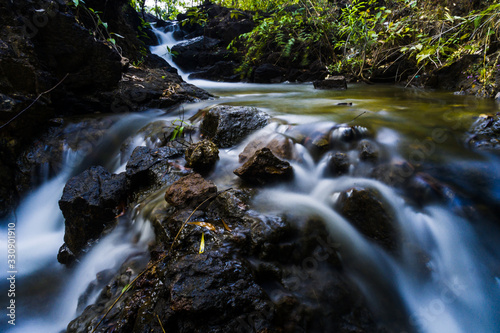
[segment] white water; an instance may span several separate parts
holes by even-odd
[[[497,240],[498,230],[481,229],[481,221],[469,221],[453,213],[452,209],[444,204],[424,207],[419,209],[411,207],[392,189],[374,180],[349,176],[333,179],[324,178],[325,161],[315,162],[303,146],[297,145],[297,149],[302,158],[300,162],[293,162],[296,178],[292,185],[264,192],[261,197],[275,204],[274,209],[286,210],[292,215],[320,215],[327,224],[332,237],[342,244],[341,256],[350,276],[364,292],[375,312],[383,319],[391,318],[394,307],[400,307],[409,330],[425,333],[500,332],[500,287],[498,273],[500,250]],[[59,332],[76,316],[78,299],[100,271],[111,268],[116,270],[126,258],[137,253],[143,253],[153,236],[144,208],[121,220],[117,228],[98,243],[74,269],[66,269],[56,262],[56,255],[64,234],[63,220],[57,204],[65,182],[79,163],[69,163],[69,167],[58,176],[48,181],[26,198],[17,210],[18,284],[21,289],[19,298],[18,325],[13,329],[2,322],[0,330],[12,332]],[[367,239],[331,208],[338,193],[352,187],[374,188],[382,195],[394,212],[404,240],[401,256],[394,256]],[[227,94],[225,101],[247,103],[265,108],[275,117],[291,123],[311,123],[325,118],[324,114],[299,115],[294,109],[307,110],[344,100],[338,96],[333,99],[316,98],[313,90],[305,86],[281,85],[251,85],[189,81],[200,86]],[[243,146],[222,151],[216,175],[221,178],[235,178],[232,174]],[[387,126],[377,132],[377,141],[390,149],[394,156],[401,155],[397,145],[405,136]],[[150,120],[136,116],[123,119],[122,125],[115,129],[122,141]],[[123,171],[123,161],[114,152],[107,162],[117,171]],[[409,243],[427,253],[428,261],[423,263],[408,246]],[[391,295],[392,308],[380,303],[380,295]],[[170,35],[156,31],[167,45],[174,45]],[[189,115],[206,104],[184,106]],[[499,199],[500,188],[495,188],[484,194]],[[6,247],[6,230],[1,230],[0,246]],[[165,47],[158,47],[155,52],[170,57]],[[380,117],[392,118],[387,110],[379,111]],[[98,291],[94,291],[85,303],[91,304]],[[146,144],[139,136],[132,146]],[[354,102],[361,104],[375,101],[358,99]],[[269,126],[265,131],[279,131],[278,127]],[[298,99],[313,95],[311,99],[299,103]],[[3,281],[7,267],[0,266]],[[486,233],[490,232],[494,241],[487,241]],[[379,115],[375,109],[369,117]],[[150,117],[157,120],[158,113]]]

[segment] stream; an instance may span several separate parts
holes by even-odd
[[[316,91],[311,84],[264,84],[222,83],[194,80],[180,72],[185,80],[206,90],[220,98],[185,105],[173,111],[151,110],[138,114],[121,114],[101,140],[99,157],[111,172],[122,172],[134,146],[156,144],[146,140],[139,130],[151,122],[191,118],[201,109],[214,104],[256,107],[272,116],[272,123],[251,137],[267,137],[285,132],[292,126],[302,128],[311,133],[338,126],[340,139],[343,134],[342,129],[354,125],[366,132],[370,141],[380,151],[379,164],[409,162],[415,169],[400,177],[409,177],[419,173],[439,182],[439,191],[444,199],[436,200],[425,192],[423,200],[412,199],[412,189],[403,190],[369,177],[375,165],[358,160],[356,150],[347,148],[332,134],[334,150],[344,151],[352,163],[346,174],[335,178],[326,171],[327,155],[316,156],[306,144],[294,143],[300,158],[291,161],[295,175],[293,182],[264,188],[255,199],[254,208],[264,213],[284,213],[299,224],[302,216],[319,216],[336,242],[342,244],[342,262],[350,279],[360,288],[375,316],[385,323],[397,317],[405,328],[396,333],[500,332],[500,255],[498,206],[500,202],[500,157],[492,153],[471,150],[465,146],[465,134],[477,115],[497,113],[500,107],[494,101],[454,95],[449,92],[423,90],[386,85],[351,84],[346,91]],[[17,251],[16,298],[16,326],[9,325],[4,315],[0,324],[1,332],[60,332],[88,305],[93,303],[105,283],[95,278],[104,271],[116,273],[125,260],[137,260],[139,269],[149,260],[148,246],[154,239],[154,233],[148,219],[148,213],[157,202],[157,197],[148,198],[133,210],[120,218],[120,223],[83,257],[77,265],[67,268],[57,262],[57,251],[63,243],[64,220],[57,204],[67,180],[89,162],[85,154],[67,148],[64,153],[64,166],[56,176],[44,177],[43,184],[26,196],[14,214],[2,223],[0,247],[7,249],[7,225],[15,222]],[[340,193],[354,188],[367,188],[376,190],[393,212],[401,240],[397,255],[368,239],[332,208]],[[251,138],[237,146],[221,150],[219,162],[210,177],[221,189],[233,186],[237,178],[232,171],[239,166],[238,157]],[[168,32],[156,31],[162,44],[151,49],[171,62],[167,48],[177,43]],[[0,262],[2,308],[6,308],[9,270],[5,259]],[[421,260],[417,253],[425,253],[426,260]],[[280,290],[266,290],[271,296]],[[127,149],[120,149],[125,141]]]

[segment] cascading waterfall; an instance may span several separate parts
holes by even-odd
[[[317,178],[317,170],[301,173],[291,187],[265,191],[257,201],[264,207],[273,206],[293,214],[321,216],[335,241],[340,243],[342,260],[350,275],[364,293],[375,312],[389,323],[402,315],[396,311],[402,311],[403,328],[397,327],[391,329],[400,332],[412,331],[429,333],[450,332],[498,332],[500,325],[500,286],[498,282],[498,257],[500,246],[496,243],[492,249],[484,246],[478,233],[466,219],[453,213],[444,205],[431,205],[419,211],[407,205],[403,199],[387,186],[375,180],[345,176],[335,179]],[[363,236],[332,208],[336,198],[335,194],[357,187],[374,189],[380,193],[395,213],[397,225],[406,244],[416,245],[430,257],[425,264],[416,257],[416,252],[402,247],[400,256],[393,256]],[[389,309],[381,300],[386,300],[388,296],[392,297]],[[309,184],[306,188],[296,184]],[[321,162],[316,168],[321,169]]]
[[[292,215],[321,216],[334,240],[341,245],[340,254],[347,273],[365,295],[374,312],[384,321],[398,321],[391,331],[398,333],[413,332],[431,333],[454,332],[472,332],[487,333],[500,331],[500,282],[498,230],[480,221],[473,221],[455,210],[457,202],[433,203],[423,207],[410,206],[400,193],[378,181],[365,178],[353,172],[338,178],[326,177],[326,158],[316,161],[304,145],[296,143],[294,147],[300,158],[291,162],[295,171],[295,182],[263,190],[255,202],[264,211],[272,209]],[[0,326],[0,330],[12,332],[60,332],[86,306],[96,299],[99,289],[88,290],[98,273],[111,268],[115,273],[125,260],[136,257],[146,260],[148,243],[155,238],[147,216],[155,206],[163,200],[161,193],[147,199],[126,216],[121,217],[115,229],[100,240],[75,267],[68,269],[56,262],[57,250],[63,242],[64,229],[63,218],[58,206],[64,185],[69,178],[95,163],[105,165],[110,171],[122,172],[134,146],[146,144],[145,138],[135,132],[152,121],[167,120],[190,116],[200,109],[216,101],[186,105],[176,114],[166,115],[157,110],[141,115],[124,115],[108,132],[94,151],[82,159],[81,152],[68,152],[67,167],[57,175],[43,184],[23,201],[9,221],[16,219],[18,252],[19,302],[20,310],[17,327]],[[347,122],[368,109],[367,115],[357,120],[376,123],[376,139],[394,159],[404,155],[397,145],[416,133],[390,128],[404,117],[410,102],[394,107],[400,113],[392,112],[385,99],[383,108],[370,107],[378,95],[365,97],[366,90],[353,90],[352,100],[358,108],[340,109],[330,106],[343,101],[345,97],[339,93],[317,92],[305,85],[255,85],[204,82],[200,85],[226,97],[218,100],[238,105],[254,105],[266,110],[284,126],[273,123],[253,136],[269,136],[282,132],[290,124],[307,124],[324,121],[331,127],[337,122]],[[395,214],[401,247],[397,254],[391,253],[369,240],[333,209],[338,194],[354,187],[375,189]],[[221,158],[211,178],[219,182],[231,181],[232,172],[238,164],[238,155],[250,138],[239,146],[221,151]],[[172,31],[164,32],[154,29],[162,44],[152,48],[153,52],[171,61],[170,49],[175,43]],[[500,196],[500,182],[496,182],[484,193],[495,203]],[[451,151],[458,148],[442,145],[447,159],[457,162]],[[497,159],[482,156],[481,165],[496,165]],[[1,262],[2,291],[5,283],[5,260]],[[129,143],[128,148],[120,153],[120,146],[127,139]],[[419,251],[426,254],[426,261],[415,255]],[[6,247],[6,239],[0,238],[0,246]],[[492,167],[490,172],[498,172],[498,167]],[[340,119],[331,120],[332,115]]]

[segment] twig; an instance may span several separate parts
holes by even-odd
[[[156,315],[157,318],[163,333],[167,333],[166,332],[162,324],[158,315]]]
[[[362,112],[362,113],[358,115],[350,121],[348,122],[352,122],[363,115],[367,113],[367,111],[366,111]]]
[[[19,116],[30,108],[39,100],[41,96],[50,92],[60,85],[67,77],[69,74],[70,73],[66,73],[66,75],[54,86],[48,90],[43,92],[39,94],[33,102],[27,107],[12,118],[7,122],[4,124],[0,126],[0,129],[2,129],[8,125],[13,121],[19,117]]]

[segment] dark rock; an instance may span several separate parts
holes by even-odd
[[[350,164],[347,154],[343,153],[334,153],[336,154],[331,154],[331,155],[328,160],[327,165],[329,172],[335,176],[339,176],[348,173]]]
[[[353,226],[366,236],[386,248],[391,250],[395,250],[398,240],[396,226],[392,214],[387,208],[380,196],[374,189],[365,189],[353,188],[347,191],[342,192],[337,202],[336,206],[339,211],[345,218],[351,222]]]
[[[411,178],[407,185],[406,189],[409,196],[419,204],[422,205],[426,204],[430,202],[434,202],[453,201],[456,195],[452,189],[448,186],[430,175],[422,172],[418,172]]]
[[[489,150],[493,149],[496,150],[500,148],[500,116],[498,115],[490,116],[492,115],[481,115],[473,124],[469,130],[470,134],[466,142],[472,147],[476,149],[480,149]]]
[[[283,68],[267,63],[257,67],[254,71],[254,75],[253,80],[256,83],[278,83],[283,82],[284,75],[286,71]]]
[[[176,207],[180,206],[183,207],[188,206],[193,208],[212,196],[217,193],[217,188],[213,182],[205,180],[201,175],[195,173],[182,177],[168,188],[165,194],[165,200],[171,205]]]
[[[123,173],[117,175],[109,173],[102,166],[93,167],[70,179],[66,184],[64,188],[62,197],[58,203],[65,219],[65,233],[64,240],[69,250],[77,256],[86,246],[89,241],[97,239],[105,228],[114,222],[119,210],[118,207],[126,198],[127,194],[127,188],[125,174]]]
[[[233,171],[234,173],[241,178],[251,183],[261,184],[261,185],[278,181],[286,181],[293,178],[293,170],[289,163],[280,159],[273,155],[273,154],[269,148],[262,148],[255,153],[251,158],[240,167]]]
[[[379,156],[379,151],[377,147],[374,143],[370,141],[365,139],[366,140],[361,140],[358,145],[359,155],[360,160],[364,161],[375,162],[378,160]]]
[[[321,81],[314,81],[313,84],[315,89],[330,90],[343,90],[347,89],[346,78],[343,76],[333,76]]]
[[[226,52],[221,52],[217,54],[212,53],[211,49],[215,48],[220,42],[220,40],[212,38],[201,36],[179,43],[172,47],[172,52],[178,55],[172,59],[176,65],[184,71],[195,71],[197,67],[204,67],[213,65],[219,61],[224,61],[225,59]]]
[[[174,172],[171,169],[173,159],[184,156],[184,148],[167,147],[151,148],[140,146],[135,148],[126,166],[126,175],[129,186],[132,191],[136,191],[156,185],[160,186],[166,183],[172,183],[182,175],[182,172]]]
[[[392,187],[399,186],[406,184],[411,178],[414,175],[415,171],[414,167],[406,161],[398,160],[393,162],[379,165],[374,168],[371,173],[370,176]]]
[[[201,174],[206,174],[212,170],[219,159],[219,151],[216,145],[212,142],[208,140],[203,140],[196,143],[191,144],[186,151],[186,166],[192,168],[197,172]]]
[[[330,138],[332,130],[334,129],[336,125],[330,122],[321,122],[319,123],[310,123],[296,126],[287,131],[285,134],[296,142],[301,144],[310,151],[314,158],[318,158],[328,151],[330,148]]]
[[[251,133],[256,130],[260,129],[267,125],[270,117],[265,113],[253,107],[244,107],[217,105],[205,112],[204,118],[200,126],[200,130],[203,136],[210,139],[220,148],[226,148],[231,147],[239,143]]]
[[[219,61],[213,65],[205,68],[197,68],[197,72],[193,73],[189,75],[189,79],[201,79],[215,81],[231,82],[235,82],[240,81],[240,74],[235,74],[235,71],[238,65],[233,61]]]
[[[268,136],[267,135],[258,137],[250,142],[239,155],[239,162],[244,163],[251,157],[259,150],[264,147],[269,148],[274,155],[280,158],[290,160],[296,158],[296,153],[294,147],[293,141],[285,136],[278,134]]]
[[[76,257],[66,244],[63,244],[60,248],[58,252],[57,258],[58,262],[64,265],[68,266],[72,264],[76,261]]]

